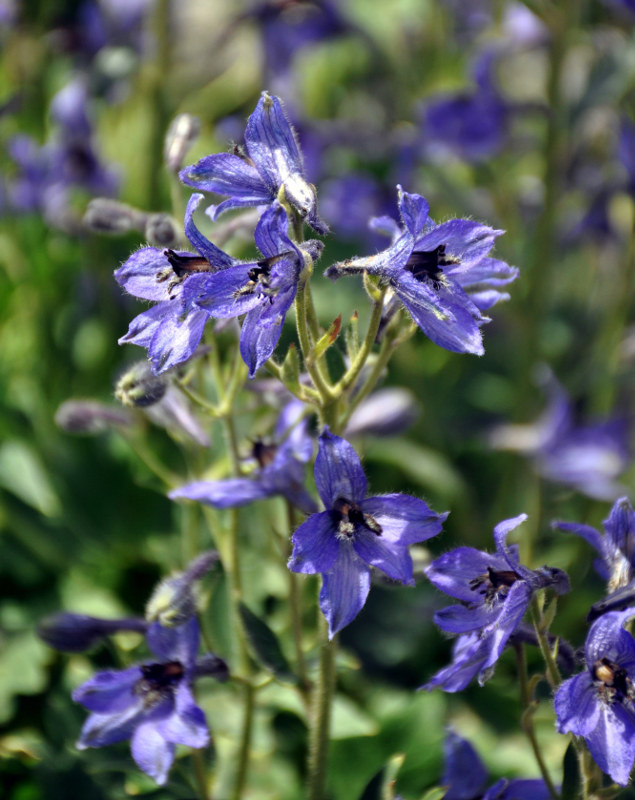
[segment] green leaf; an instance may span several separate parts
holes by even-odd
[[[332,707],[331,734],[331,739],[343,739],[361,736],[373,736],[378,733],[379,727],[378,722],[353,701],[339,693],[334,699]]]
[[[277,637],[265,622],[255,615],[245,604],[240,603],[240,613],[242,621],[249,643],[258,662],[282,681],[290,683],[297,683],[298,679],[291,669],[280,647]]]
[[[4,443],[0,448],[0,485],[12,493],[21,500],[46,516],[51,517],[58,516],[61,512],[61,503],[49,479],[44,466],[33,448],[25,442],[20,440],[12,440]]]
[[[422,798],[422,800],[441,800],[445,796],[447,789],[439,787],[434,787],[427,792]]]
[[[580,796],[581,788],[581,779],[577,754],[573,741],[571,741],[566,750],[563,761],[563,779],[561,795],[561,800],[575,800]]]
[[[323,336],[318,340],[313,349],[312,355],[314,359],[320,358],[336,341],[341,328],[342,315],[340,314],[331,324]]]

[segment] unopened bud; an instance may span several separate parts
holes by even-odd
[[[218,558],[218,554],[214,551],[206,551],[191,562],[186,570],[162,581],[157,585],[146,606],[146,619],[150,622],[156,622],[165,627],[175,627],[184,623],[196,613],[195,582],[201,579],[211,568]]]
[[[410,427],[417,419],[419,412],[419,407],[413,394],[406,389],[396,388],[386,388],[377,391],[361,403],[351,415],[346,428],[347,436],[366,434],[381,436],[388,436],[398,434]]]
[[[180,235],[178,226],[175,220],[169,215],[165,213],[153,213],[148,216],[145,227],[145,235],[148,242],[152,245],[162,248],[168,248],[176,246],[179,242]]]
[[[144,231],[148,215],[141,211],[112,199],[104,198],[95,198],[89,203],[83,219],[83,225],[88,229],[98,233],[115,235],[125,233],[132,230]]]
[[[188,113],[181,113],[172,120],[165,137],[164,154],[165,163],[170,171],[177,173],[181,168],[186,154],[199,135],[200,129],[200,119]]]
[[[144,361],[134,363],[130,368],[118,381],[115,387],[115,396],[124,406],[145,408],[159,402],[166,393],[167,385],[167,378],[153,374],[149,362]]]
[[[225,660],[213,654],[210,653],[198,658],[195,663],[195,677],[211,676],[220,682],[224,682],[228,680],[230,676],[229,668]]]
[[[130,426],[133,422],[130,413],[123,409],[106,405],[96,401],[86,400],[70,400],[63,403],[58,409],[55,415],[55,423],[67,433],[92,435],[100,433],[112,427]]]
[[[114,620],[105,620],[85,615],[62,612],[47,617],[41,621],[37,628],[37,635],[51,648],[64,652],[74,653],[83,652],[95,646],[108,635],[124,630],[137,632],[145,634],[148,626],[146,620],[138,618]]]

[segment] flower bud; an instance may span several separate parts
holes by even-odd
[[[144,231],[146,224],[147,216],[144,212],[114,200],[100,197],[90,201],[83,219],[84,227],[96,233],[118,235],[133,230]]]
[[[100,433],[111,427],[128,426],[134,422],[131,416],[125,409],[113,407],[92,400],[68,400],[59,407],[55,415],[55,423],[67,433],[92,435]]]
[[[196,117],[187,113],[178,114],[172,121],[165,136],[164,153],[165,163],[170,171],[177,173],[181,168],[186,154],[199,135],[200,129],[200,120]]]
[[[209,653],[201,657],[197,658],[195,665],[195,677],[211,676],[220,682],[224,682],[228,680],[230,676],[229,668],[225,660],[211,653]]]
[[[150,622],[156,622],[165,627],[175,627],[184,623],[196,613],[196,598],[194,588],[194,583],[202,578],[211,568],[218,558],[218,554],[214,551],[206,551],[191,562],[186,570],[162,581],[157,585],[146,606],[146,619]]]
[[[95,646],[108,635],[124,630],[139,632],[145,634],[147,627],[147,622],[142,619],[105,620],[86,615],[61,612],[46,617],[39,624],[37,628],[37,634],[47,645],[56,650],[64,652],[77,653],[88,650]]]
[[[177,245],[180,237],[178,225],[172,217],[165,213],[155,213],[148,215],[145,227],[145,235],[148,242],[152,245],[162,248],[169,248]]]
[[[129,369],[118,381],[115,387],[115,397],[125,406],[146,408],[159,402],[164,397],[169,380],[162,376],[157,376],[152,373],[150,363],[146,361],[140,361],[134,363]]]
[[[415,423],[419,413],[419,409],[416,399],[412,393],[407,390],[399,388],[385,388],[374,393],[360,404],[351,415],[346,428],[346,435],[351,436],[363,434],[370,434],[378,436],[386,436],[395,435],[402,432]]]

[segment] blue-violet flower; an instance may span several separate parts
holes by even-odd
[[[393,580],[413,586],[413,567],[407,545],[426,540],[440,532],[447,513],[438,514],[430,509],[424,501],[401,493],[366,498],[367,482],[359,457],[349,442],[335,435],[325,426],[319,440],[319,447],[315,465],[315,479],[318,491],[326,510],[313,515],[296,530],[292,537],[293,551],[288,566],[294,572],[322,575],[322,586],[319,599],[320,607],[327,621],[331,638],[355,618],[365,603],[370,587],[370,567],[378,568]]]

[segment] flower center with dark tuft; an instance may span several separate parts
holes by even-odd
[[[268,295],[271,303],[276,292],[270,285],[269,281],[270,277],[270,264],[267,259],[257,263],[257,265],[248,270],[248,281],[241,287],[235,291],[233,296],[236,298],[243,296],[252,295],[258,290],[263,294]]]
[[[356,526],[361,526],[372,532],[378,536],[382,534],[382,526],[369,514],[364,513],[358,505],[344,498],[338,498],[333,505],[333,511],[338,517],[338,536],[343,537],[350,538],[354,535]]]
[[[506,597],[509,589],[520,577],[517,573],[512,570],[495,570],[491,567],[487,567],[487,572],[472,579],[469,583],[469,588],[483,596],[486,603],[491,604],[496,600]]]
[[[604,656],[593,663],[592,671],[593,680],[600,697],[605,703],[610,704],[617,702],[621,703],[626,699],[635,702],[635,687],[626,670]]]
[[[143,677],[137,681],[134,687],[134,693],[142,696],[144,705],[149,707],[172,695],[175,688],[183,678],[185,670],[180,661],[171,661],[170,662],[147,664],[140,667]]]
[[[261,440],[259,438],[253,442],[252,449],[252,457],[259,463],[260,469],[270,465],[274,460],[278,450],[278,446],[274,444],[267,444]]]
[[[444,274],[441,268],[450,265],[460,263],[459,259],[446,255],[446,245],[442,244],[431,251],[413,251],[410,256],[404,268],[412,273],[415,278],[421,282],[425,282],[430,283],[435,290],[439,290],[444,283]]]

